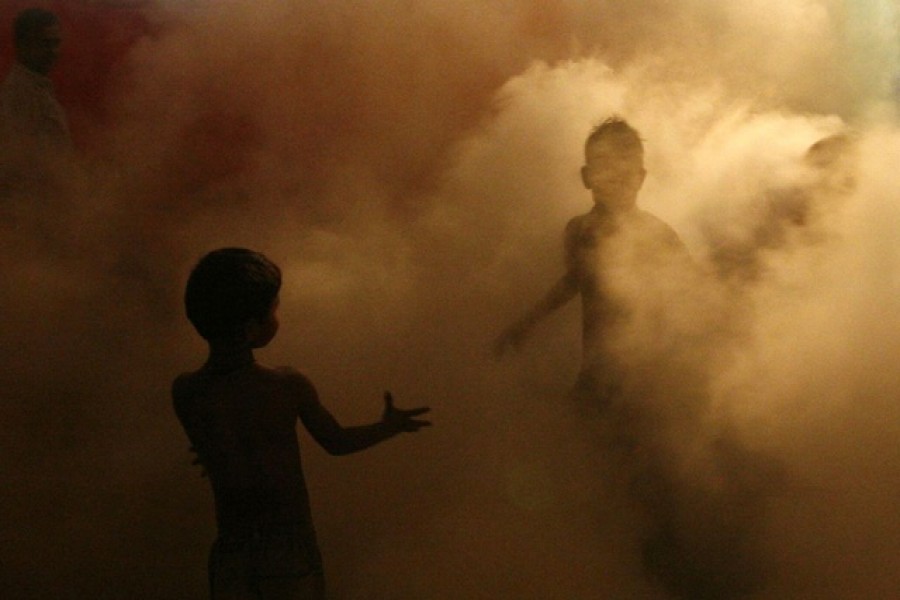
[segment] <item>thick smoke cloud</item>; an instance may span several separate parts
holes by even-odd
[[[191,264],[213,246],[246,245],[265,252],[285,267],[281,334],[259,359],[303,369],[342,422],[376,418],[381,390],[390,388],[401,404],[431,403],[437,427],[347,459],[326,458],[305,436],[301,442],[332,593],[338,598],[669,598],[644,572],[639,555],[643,518],[616,489],[615,475],[586,422],[564,398],[579,366],[579,314],[574,303],[543,324],[520,354],[500,363],[489,358],[490,340],[560,275],[565,221],[591,207],[578,175],[584,138],[592,126],[613,112],[625,116],[645,138],[648,177],[638,204],[671,224],[689,247],[702,274],[670,308],[682,333],[694,335],[694,363],[709,378],[700,436],[671,437],[673,456],[702,465],[686,471],[690,489],[702,489],[707,440],[715,431],[785,470],[784,483],[754,501],[765,517],[754,522],[756,553],[772,566],[759,599],[889,597],[897,587],[898,408],[898,253],[893,233],[900,139],[893,121],[892,86],[897,61],[896,10],[892,3],[799,0],[732,5],[711,0],[515,2],[194,2],[166,0],[142,7],[147,30],[115,63],[89,131],[90,147],[53,194],[5,200],[3,234],[4,435],[0,463],[5,481],[0,569],[14,598],[198,597],[204,592],[204,553],[213,533],[211,501],[169,407],[168,384],[175,373],[201,363],[203,349],[180,314],[181,285]],[[740,286],[713,277],[711,231],[739,236],[760,219],[760,200],[807,184],[802,155],[813,141],[848,128],[860,135],[856,188],[779,246],[761,250],[762,274]],[[687,526],[703,538],[705,522]]]

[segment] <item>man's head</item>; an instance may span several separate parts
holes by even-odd
[[[52,12],[38,8],[30,8],[24,10],[17,15],[13,25],[14,42],[17,61],[29,69],[43,75],[47,75],[58,59],[61,36],[59,21]]]
[[[592,130],[585,144],[585,163],[581,172],[583,182],[586,188],[591,190],[595,203],[613,211],[633,209],[637,196],[646,174],[643,161],[643,144],[639,135],[627,122],[619,117],[614,116],[609,118]]]
[[[238,344],[249,343],[251,347],[263,347],[276,335],[278,324],[275,314],[281,283],[281,270],[262,254],[244,248],[223,248],[209,253],[200,260],[191,273],[186,288],[184,301],[188,318],[202,337],[212,344]]]

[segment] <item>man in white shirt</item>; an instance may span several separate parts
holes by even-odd
[[[31,8],[18,13],[13,26],[15,53],[15,62],[0,88],[0,140],[7,155],[38,154],[70,150],[72,145],[69,127],[63,108],[55,97],[53,85],[48,75],[57,61],[61,39],[60,25],[56,16],[47,10],[36,8]]]
[[[48,75],[57,61],[61,40],[59,19],[51,12],[38,8],[29,8],[19,13],[13,23],[15,62],[0,86],[0,230],[3,236],[17,230],[31,237],[45,240],[58,239],[65,235],[55,229],[62,221],[60,212],[66,205],[73,177],[74,149],[65,112],[55,96],[53,85]]]

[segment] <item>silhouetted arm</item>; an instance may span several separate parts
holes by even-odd
[[[550,314],[574,298],[578,291],[573,272],[569,271],[562,277],[556,283],[543,298],[519,319],[504,330],[494,343],[494,352],[497,357],[502,356],[509,348],[518,349],[526,340],[534,326]]]
[[[342,426],[328,410],[319,402],[317,393],[311,383],[299,374],[295,374],[298,394],[298,415],[305,428],[322,448],[331,455],[345,455],[363,450],[389,439],[402,432],[414,432],[432,423],[415,418],[431,410],[427,407],[420,407],[412,409],[399,409],[394,406],[391,394],[387,391],[384,396],[385,404],[381,420],[367,425],[347,427]]]
[[[537,303],[521,317],[504,330],[497,338],[493,345],[493,350],[496,357],[501,357],[507,350],[520,348],[536,325],[546,317],[574,298],[578,293],[578,280],[576,272],[577,266],[576,256],[583,217],[576,217],[567,224],[564,234],[564,251],[566,267],[565,273]]]
[[[206,433],[201,420],[198,415],[193,400],[197,393],[197,382],[187,374],[182,374],[176,378],[172,385],[171,391],[174,411],[190,442],[189,452],[194,454],[191,464],[201,467],[201,476],[206,477],[208,474],[204,454],[206,450]]]

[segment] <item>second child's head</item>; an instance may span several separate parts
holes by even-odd
[[[244,248],[224,248],[211,252],[202,258],[192,271],[187,283],[184,300],[187,316],[199,334],[213,346],[261,348],[269,343],[277,333],[278,323],[276,313],[281,285],[281,272],[278,266],[261,254]]]
[[[646,174],[643,158],[644,154],[642,141],[637,131],[624,120],[614,116],[604,121],[591,132],[585,144],[585,163],[581,172],[583,182],[586,188],[591,190],[595,203],[613,211],[627,210],[633,208]]]
[[[813,191],[821,195],[832,196],[850,195],[857,187],[860,163],[860,141],[857,135],[851,132],[843,132],[824,137],[810,146],[804,156],[804,163],[811,170]]]

